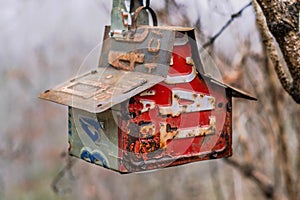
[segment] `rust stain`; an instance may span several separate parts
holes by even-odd
[[[153,70],[157,68],[157,64],[155,63],[147,63],[143,66],[148,69],[148,73],[152,73],[152,69]]]
[[[145,55],[141,53],[132,52],[128,53],[124,52],[110,51],[108,57],[108,63],[114,67],[118,69],[122,69],[125,70],[130,71],[134,70],[136,62],[137,63],[143,63],[144,61]]]
[[[161,41],[162,40],[158,39],[151,38],[148,43],[148,52],[153,53],[158,53],[160,51],[161,45]],[[155,41],[156,41],[157,45],[158,46],[152,47],[152,46]]]

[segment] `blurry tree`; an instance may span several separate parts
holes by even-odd
[[[207,38],[202,47],[211,52],[217,53],[218,49],[218,41],[216,41],[227,28],[231,25],[234,20],[242,15],[243,11],[251,5],[253,5],[257,18],[257,23],[263,45],[261,54],[256,54],[249,49],[250,41],[245,41],[245,48],[240,60],[240,73],[228,73],[232,75],[224,75],[224,81],[234,84],[240,80],[250,81],[256,92],[259,99],[258,104],[247,108],[256,110],[256,113],[252,112],[245,114],[240,113],[234,117],[239,135],[237,142],[238,147],[241,151],[238,156],[225,160],[227,164],[231,165],[247,178],[253,182],[261,191],[265,198],[278,199],[300,199],[300,174],[299,170],[300,164],[300,159],[290,154],[295,148],[295,143],[291,142],[294,133],[297,138],[298,154],[300,149],[299,123],[300,115],[300,110],[295,104],[300,102],[300,49],[299,24],[299,2],[295,1],[281,1],[253,0],[237,12],[233,13],[221,29],[214,35],[206,37],[203,33],[201,27],[201,19],[198,15],[195,25],[190,23],[190,19],[182,16],[181,25],[197,26],[199,31],[200,39]],[[166,18],[166,14],[173,13],[178,11],[182,14],[187,11],[177,1],[171,0],[165,0],[165,8],[160,11],[160,19],[166,19],[165,24],[170,24],[170,18]],[[282,93],[274,74],[276,72],[283,88],[292,97],[295,103],[289,101]],[[226,57],[223,61],[217,63],[219,68],[225,70],[230,70],[230,63]],[[257,76],[257,68],[253,66],[249,69],[249,64],[263,66],[259,71],[263,77]],[[238,131],[245,131],[253,136],[244,136],[245,133],[241,133]],[[294,111],[287,109],[289,102]],[[215,188],[216,193],[221,192],[220,188]],[[223,183],[219,183],[214,186],[219,187]],[[243,123],[241,123],[241,117],[244,117]],[[218,198],[225,195],[218,194]],[[279,48],[275,45],[277,41]],[[218,59],[213,56],[216,62]],[[269,147],[260,146],[263,144]],[[281,57],[280,50],[284,58]],[[265,142],[256,142],[260,140]],[[238,108],[244,110],[245,108]],[[266,163],[273,163],[269,165]]]
[[[257,16],[257,23],[262,36],[266,51],[271,60],[277,75],[285,91],[289,93],[296,103],[300,104],[300,43],[299,20],[300,3],[293,0],[287,1],[278,1],[280,0],[273,1],[257,0],[257,2],[253,0],[253,2]],[[292,167],[287,140],[288,140],[286,133],[281,126],[281,128],[279,136],[280,146],[279,156],[283,167],[285,185],[289,199],[298,199],[300,198],[298,190],[299,190],[299,180],[294,179],[295,172],[293,172]],[[283,58],[288,68],[289,74],[284,67],[284,62],[280,58],[276,48],[274,39],[276,40],[283,55]],[[280,110],[277,108],[278,115],[280,115]],[[265,21],[263,17],[263,13],[265,17]],[[285,120],[282,117],[281,120]]]
[[[165,0],[158,3],[153,1],[159,19],[161,24],[184,26],[195,26],[198,33],[198,40],[203,44],[201,52],[205,50],[221,71],[225,82],[241,88],[252,88],[260,101],[245,105],[245,102],[236,101],[237,109],[233,116],[234,126],[234,156],[218,164],[211,163],[209,168],[215,199],[246,199],[243,188],[250,190],[246,193],[252,195],[247,199],[300,199],[300,158],[296,155],[300,155],[300,137],[298,133],[300,129],[300,109],[295,105],[300,102],[300,55],[298,22],[299,4],[294,1],[281,1],[253,0],[236,11],[232,11],[229,18],[217,32],[211,35],[207,35],[203,27],[205,22],[199,13],[192,15],[191,7],[201,8],[206,3],[193,1],[188,4],[178,0]],[[187,178],[193,174],[197,176],[194,171],[186,171],[186,180],[180,176],[168,177],[162,172],[157,176],[165,177],[152,185],[156,178],[143,186],[137,183],[144,177],[130,179],[130,183],[134,185],[134,189],[152,195],[158,194],[153,187],[161,186],[164,191],[160,198],[196,198],[206,196],[196,192],[194,188],[188,184],[181,186],[182,192],[169,184],[174,179],[179,178],[184,179],[188,183],[196,180]],[[223,52],[229,48],[221,44],[220,39],[229,29],[233,30],[236,26],[235,21],[242,17],[243,12],[253,5],[252,15],[256,14],[257,29],[250,31],[258,32],[261,37],[258,41],[249,36],[243,37],[236,33],[232,36],[233,40],[228,39],[230,45],[236,45],[236,49],[230,49],[234,59]],[[105,196],[119,196],[104,189],[100,193],[94,190],[88,194],[94,194],[94,197]],[[208,11],[218,7],[221,3],[211,0],[207,0]],[[120,178],[112,179],[105,183],[109,184],[115,184]],[[282,88],[291,95],[294,102],[282,92]],[[132,199],[141,197],[133,192],[129,197]],[[71,159],[63,172],[73,165]],[[58,189],[55,184],[60,180],[55,178],[53,188]],[[235,177],[237,172],[242,175],[241,179]],[[211,73],[211,64],[205,71]],[[240,184],[242,179],[242,185],[240,189],[235,188]],[[273,35],[280,47],[277,48]],[[221,171],[228,171],[224,176]],[[222,3],[228,7],[229,2]],[[281,83],[282,87],[279,84],[276,74]],[[177,172],[176,168],[169,171]],[[262,48],[257,50],[257,45]],[[280,49],[284,58],[279,53]],[[203,172],[198,175],[203,177]],[[252,36],[253,32],[247,33]],[[59,173],[60,178],[64,177]],[[241,37],[237,42],[237,37]],[[228,169],[228,165],[233,167]]]
[[[234,99],[235,109],[233,119],[234,154],[232,158],[220,160],[196,163],[184,166],[160,170],[156,172],[121,176],[112,172],[80,161],[60,156],[62,150],[67,151],[67,134],[66,109],[37,100],[38,93],[50,85],[55,85],[78,72],[78,67],[87,54],[101,39],[100,33],[109,21],[111,1],[102,0],[72,1],[45,0],[41,1],[36,0],[24,1],[13,0],[4,1],[0,9],[0,43],[4,46],[0,50],[0,87],[1,95],[0,190],[0,199],[154,199],[214,199],[219,200],[234,199],[300,199],[300,106],[296,103],[299,99],[299,34],[296,30],[299,5],[298,1],[260,0],[249,2],[251,0],[226,0],[222,1],[212,0],[173,0],[151,1],[151,5],[156,12],[161,25],[196,26],[198,41],[206,49],[201,52],[208,54],[212,62],[207,61],[206,73],[212,73],[212,63],[217,65],[225,82],[234,86],[246,89],[258,98],[259,102],[248,102]],[[65,158],[69,162],[65,169],[61,166]],[[53,190],[59,195],[53,193],[50,186],[53,179]],[[57,173],[61,178],[52,179]],[[258,20],[255,24],[255,14]],[[57,172],[62,168],[62,173]],[[292,98],[285,91],[289,92]]]
[[[210,164],[210,176],[212,180],[213,191],[216,199],[235,199],[246,198],[244,193],[239,189],[234,188],[240,183],[238,178],[232,176],[237,171],[246,178],[241,178],[243,187],[250,189],[247,193],[251,195],[248,199],[296,199],[300,199],[300,158],[296,155],[300,155],[300,136],[298,132],[300,128],[300,107],[293,107],[300,101],[300,60],[298,22],[299,5],[293,1],[274,1],[254,0],[243,6],[237,11],[232,11],[229,18],[219,30],[211,36],[206,34],[203,28],[205,22],[198,12],[196,16],[191,14],[191,6],[198,8],[206,4],[193,1],[188,6],[186,2],[172,0],[165,0],[158,3],[152,2],[156,8],[157,14],[161,24],[184,26],[195,26],[198,33],[198,40],[203,44],[201,52],[205,50],[221,71],[225,82],[241,88],[252,88],[260,101],[245,105],[245,102],[236,101],[237,109],[233,119],[235,123],[234,128],[235,141],[234,156],[219,164]],[[228,48],[221,43],[219,38],[229,29],[233,30],[236,26],[235,21],[242,17],[243,12],[253,5],[252,15],[256,13],[257,25],[257,31],[261,37],[259,42],[249,36],[241,38],[237,43],[235,34],[231,37],[235,40],[229,40],[229,44],[234,44],[238,47],[231,51],[234,59],[224,53]],[[181,197],[204,197],[192,190],[190,184],[185,184],[181,189],[185,192],[181,193],[177,189],[173,190],[171,185],[161,187],[165,190],[162,198]],[[208,9],[212,10],[221,5],[212,0],[208,0]],[[294,102],[282,93],[282,88],[292,96]],[[154,186],[169,183],[168,179],[162,180]],[[148,194],[153,189],[150,182],[146,186]],[[135,184],[135,189],[143,191],[139,184]],[[273,34],[279,45],[278,49],[271,34]],[[280,80],[282,87],[279,86],[275,73]],[[133,193],[130,198],[138,198],[139,196]],[[140,179],[130,180],[133,185]],[[210,63],[206,72],[211,73]],[[279,55],[279,47],[282,52],[283,58]],[[185,176],[190,176],[194,172],[190,171]],[[261,50],[254,50],[257,46],[261,46]],[[231,171],[222,176],[224,170]],[[103,195],[94,191],[97,197]],[[229,2],[224,2],[223,5],[229,4]],[[290,75],[285,71],[289,69]],[[251,31],[248,35],[254,35]],[[204,176],[201,172],[198,176]],[[109,183],[113,183],[117,180],[113,180]],[[231,170],[227,165],[232,166]],[[167,177],[173,180],[174,177]],[[105,194],[109,196],[109,191]]]

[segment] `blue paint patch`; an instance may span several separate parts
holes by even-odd
[[[97,162],[98,163],[97,161],[100,161],[101,162],[103,167],[108,168],[108,164],[105,158],[98,152],[94,152],[92,155],[93,159],[92,163],[93,163]]]
[[[89,162],[100,165],[106,168],[109,168],[108,162],[102,154],[98,151],[97,150],[93,152],[90,152],[89,148],[85,148],[85,146],[81,151],[81,153],[80,158]]]
[[[70,119],[68,121],[68,133],[71,137],[72,135],[72,123]]]
[[[71,111],[71,107],[69,107],[68,112],[68,132],[69,136],[72,136],[72,124],[71,120],[72,116]]]
[[[83,129],[94,142],[98,140],[100,137],[98,133],[99,128],[100,130],[100,126],[99,124],[97,120],[96,122],[96,120],[84,117],[81,117],[79,120],[80,123]]]
[[[68,117],[72,117],[71,111],[72,111],[71,107],[68,107]]]
[[[91,159],[91,153],[87,150],[82,150],[80,157],[82,159],[90,162],[91,161],[90,157]]]

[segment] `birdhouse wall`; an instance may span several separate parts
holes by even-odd
[[[129,110],[131,114],[131,119],[121,119],[123,125],[119,131],[121,136],[120,143],[122,163],[120,163],[120,171],[124,172],[134,172],[175,166],[197,161],[204,160],[228,157],[232,155],[232,98],[231,91],[209,80],[204,80],[200,75],[198,84],[192,89],[201,91],[214,99],[214,108],[206,111],[181,113],[178,116],[170,114],[164,116],[159,113],[159,107],[164,104],[164,100],[167,102],[172,102],[172,96],[166,83],[162,83],[158,84],[148,90],[148,93],[159,93],[163,92],[165,96],[159,95],[147,100],[143,93],[134,97],[129,101],[129,105],[125,104],[122,110],[127,110],[126,106],[129,106]],[[155,108],[150,106],[148,111],[141,111],[144,107],[145,102],[152,102]],[[178,84],[175,88],[181,88]]]
[[[184,116],[180,121],[179,128],[183,128],[196,120],[207,121],[205,116],[213,116],[216,121],[214,132],[195,137],[169,138],[164,146],[158,145],[154,151],[144,152],[140,149],[143,148],[143,138],[141,135],[144,129],[149,131],[153,123],[147,123],[131,123],[132,119],[128,117],[127,108],[132,102],[125,102],[104,112],[96,114],[70,107],[68,112],[70,155],[80,158],[88,162],[108,168],[121,173],[129,173],[175,166],[198,161],[212,159],[227,157],[232,156],[232,98],[229,90],[225,90],[220,86],[216,84],[210,84],[206,87],[216,99],[216,108],[210,112],[202,112],[189,115]],[[172,119],[173,123],[177,123],[176,119]],[[136,146],[137,141],[141,142]],[[153,119],[154,123],[158,119]]]
[[[69,154],[73,156],[77,157],[89,162],[108,168],[115,170],[119,170],[118,157],[118,126],[114,119],[113,113],[111,109],[101,113],[97,114],[69,107],[68,118],[69,116],[68,124],[69,122]]]

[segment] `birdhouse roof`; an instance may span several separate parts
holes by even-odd
[[[229,85],[220,81],[209,75],[205,74],[201,76],[206,80],[204,81],[209,82],[213,84],[216,84],[222,87],[231,91],[231,93],[232,97],[248,99],[249,100],[258,100],[254,96],[246,92]]]
[[[121,38],[105,37],[99,62],[99,67],[92,71],[76,77],[40,94],[40,98],[87,111],[93,113],[100,113],[140,93],[165,80],[167,76],[172,56],[173,49],[175,42],[176,32],[187,32],[189,36],[194,39],[193,28],[169,27],[141,27],[133,32],[129,32]],[[242,91],[225,84],[207,75],[202,75],[203,71],[199,65],[199,54],[193,52],[195,66],[203,78],[210,83],[219,85],[231,91],[231,96],[238,97],[254,100],[255,98],[248,94]],[[197,47],[192,50],[197,52]],[[123,64],[125,59],[127,64]]]
[[[109,67],[107,68],[100,68],[74,78],[40,94],[40,98],[61,104],[84,110],[94,113],[100,113],[130,98],[164,80],[164,77],[139,72],[119,70]]]

